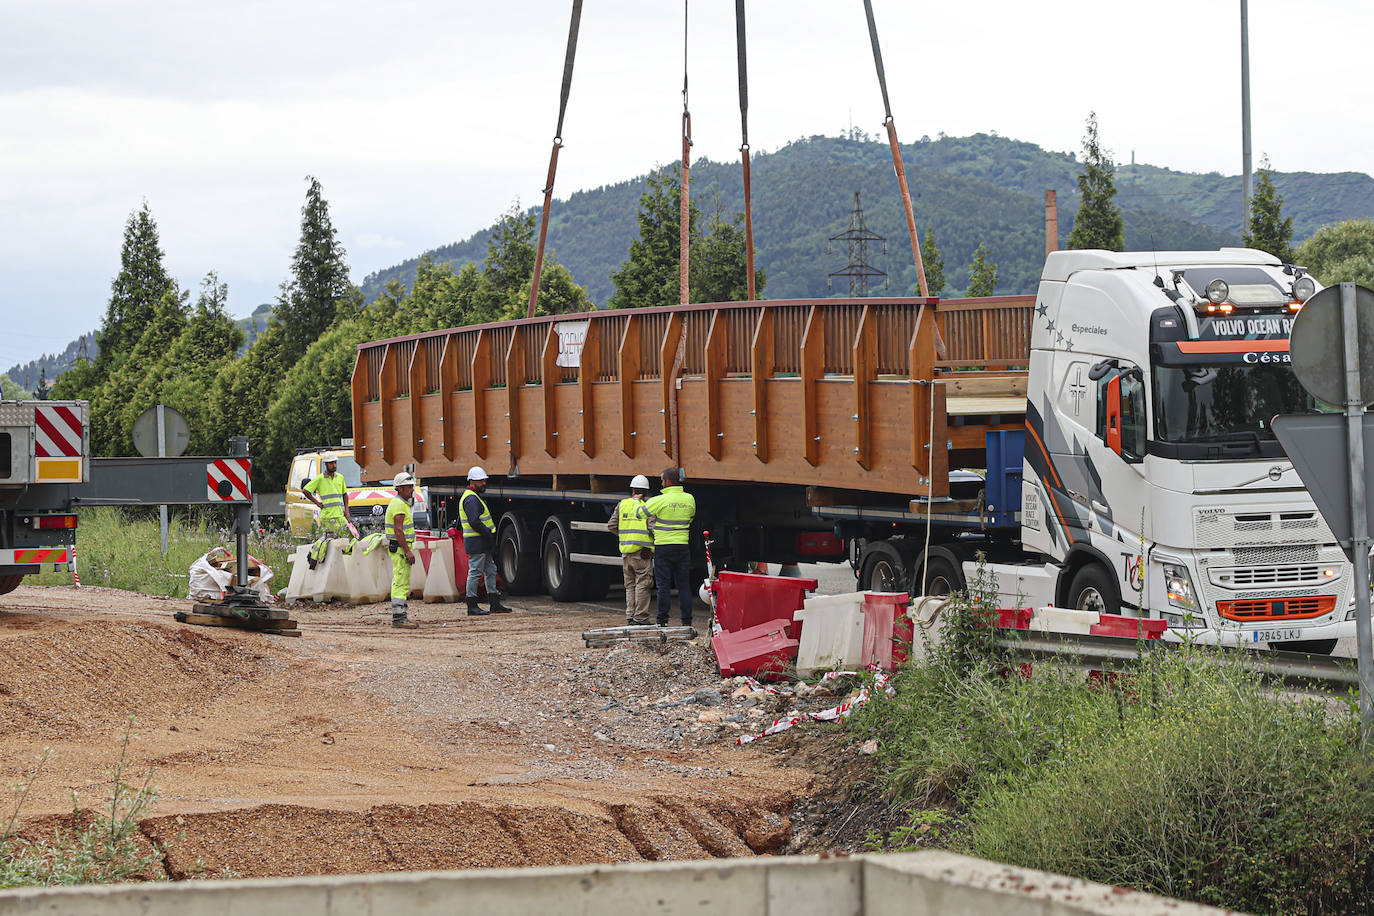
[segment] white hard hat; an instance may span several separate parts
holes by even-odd
[[[338,462],[338,457],[333,451],[326,451],[321,456],[321,461],[325,464]]]
[[[488,475],[482,467],[478,466],[473,466],[468,470],[467,479],[470,481],[478,481],[488,479]]]
[[[393,481],[393,487],[398,488],[409,485],[413,486],[415,482],[415,478],[409,473],[403,471],[397,474]]]
[[[649,481],[645,475],[637,475],[631,479],[630,485],[631,489],[635,489],[648,490],[650,487]]]

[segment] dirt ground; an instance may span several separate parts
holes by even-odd
[[[22,587],[0,599],[0,779],[14,784],[49,747],[53,753],[24,798],[22,817],[32,826],[72,813],[72,793],[81,807],[98,806],[109,796],[109,773],[126,730],[130,732],[128,781],[140,782],[151,768],[159,795],[141,830],[166,849],[163,866],[172,878],[229,873],[242,877],[441,868],[557,864],[752,855],[796,847],[791,821],[835,817],[827,761],[845,749],[799,755],[795,738],[735,747],[734,737],[762,729],[786,701],[722,682],[704,644],[585,649],[582,631],[624,623],[616,604],[558,605],[541,598],[512,600],[518,610],[509,616],[467,617],[461,605],[411,603],[419,631],[392,631],[387,606],[300,606],[293,610],[304,636],[294,639],[179,624],[171,616],[190,603],[106,589]]]

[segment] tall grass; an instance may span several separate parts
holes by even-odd
[[[953,648],[897,674],[893,698],[878,697],[851,722],[858,739],[879,738],[890,795],[928,821],[932,810],[946,811],[958,828],[941,830],[940,843],[986,858],[1258,913],[1365,912],[1374,889],[1374,771],[1359,749],[1358,715],[1349,701],[1332,697],[1300,698],[1274,690],[1241,663],[1199,650],[1147,654],[1116,682],[1094,683],[1070,668],[1036,661],[1031,677],[1022,677],[1013,660],[969,657],[978,640],[956,639]],[[962,595],[950,613],[956,633],[979,608]],[[888,842],[900,844],[914,836],[909,829]]]
[[[187,571],[190,565],[216,545],[236,550],[230,517],[221,512],[195,510],[174,514],[169,522],[169,548],[166,557],[162,556],[159,520],[155,511],[126,509],[111,507],[93,507],[80,510],[77,532],[77,571],[83,585],[112,587],[153,595],[186,596],[188,585]],[[250,533],[247,550],[274,570],[273,587],[283,586],[291,570],[285,559],[295,546],[285,528],[276,525]],[[28,578],[25,583],[43,585],[71,585],[71,572],[64,570]]]

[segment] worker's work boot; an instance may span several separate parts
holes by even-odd
[[[477,596],[466,596],[467,611],[467,615],[474,616],[486,616],[491,612],[483,608],[479,605]]]
[[[392,628],[413,630],[418,628],[418,623],[405,617],[393,617],[392,624]]]
[[[501,603],[501,594],[495,593],[491,596],[490,607],[490,612],[498,614],[510,613],[513,609]]]

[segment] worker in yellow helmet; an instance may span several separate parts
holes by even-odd
[[[645,505],[648,525],[653,534],[654,550],[654,572],[657,589],[657,622],[659,626],[667,626],[671,609],[673,584],[678,588],[682,626],[691,626],[693,594],[690,584],[690,569],[691,557],[689,545],[690,530],[696,511],[695,498],[683,489],[681,471],[676,468],[668,468],[661,474],[662,488],[660,494],[649,499]]]
[[[418,624],[408,618],[408,598],[410,590],[412,568],[415,562],[413,547],[415,537],[411,503],[414,493],[415,479],[410,473],[402,472],[395,476],[393,483],[396,495],[387,506],[385,515],[386,527],[393,564],[393,576],[391,588],[392,626],[401,629],[417,629]]]
[[[650,621],[649,612],[651,591],[654,583],[653,536],[649,531],[645,505],[649,492],[649,481],[645,475],[636,475],[630,482],[631,495],[619,502],[607,525],[609,531],[618,536],[622,561],[626,603],[627,625],[648,625]]]

